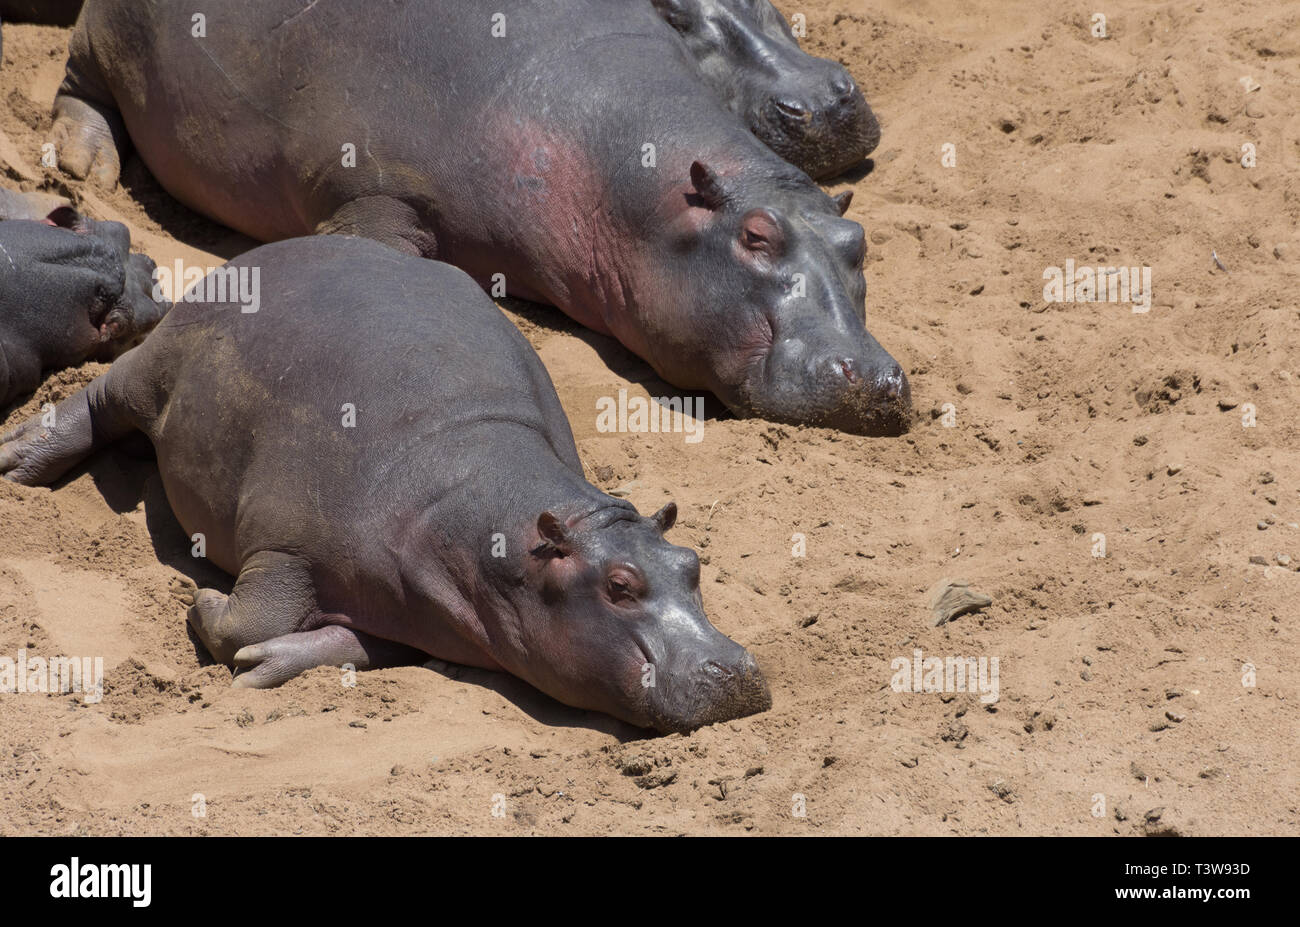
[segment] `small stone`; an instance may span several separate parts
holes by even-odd
[[[1145,780],[1147,777],[1147,773],[1134,760],[1130,764],[1130,773],[1136,780]]]
[[[1181,471],[1182,467],[1178,464],[1169,464],[1167,467],[1167,473],[1169,476],[1173,476],[1177,474]]]
[[[1185,714],[1171,710],[1167,710],[1165,713],[1165,717],[1169,720],[1175,723],[1181,723],[1185,718]]]
[[[961,615],[979,610],[990,605],[992,601],[991,597],[970,589],[967,581],[943,578],[930,589],[929,604],[932,611],[932,626],[938,627]]]
[[[1238,405],[1238,401],[1236,398],[1228,397],[1223,397],[1218,400],[1218,406],[1221,411],[1228,411],[1233,409]]]
[[[1016,794],[1012,786],[1003,780],[999,779],[989,785],[989,788],[995,795],[1006,803],[1010,804],[1016,802]]]
[[[1290,565],[1293,559],[1288,555],[1284,553],[1277,553],[1274,558],[1279,565],[1284,567]]]
[[[1266,521],[1262,520],[1257,523],[1257,530],[1264,531],[1268,529],[1268,525]]]
[[[1164,807],[1157,807],[1146,812],[1144,816],[1144,820],[1149,823],[1153,823],[1160,820],[1165,810]]]
[[[1267,566],[1268,564],[1267,558],[1261,555],[1251,555],[1249,559],[1250,564],[1255,565]]]
[[[919,758],[915,757],[910,757],[900,761],[903,766],[907,768],[916,768],[919,763]]]

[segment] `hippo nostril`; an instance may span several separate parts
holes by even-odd
[[[703,668],[706,673],[718,681],[724,682],[732,678],[734,674],[731,670],[716,661],[711,660],[705,662]]]
[[[903,377],[901,369],[896,363],[889,372],[887,376],[885,394],[888,399],[893,400],[899,398],[902,389]]]
[[[810,110],[802,104],[791,100],[775,99],[773,101],[774,105],[779,112],[788,118],[800,121],[810,121],[812,117]]]
[[[832,80],[830,86],[831,91],[835,99],[842,102],[848,100],[853,96],[857,89],[854,81],[849,75],[845,74]]]

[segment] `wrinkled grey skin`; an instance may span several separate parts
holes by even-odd
[[[561,701],[669,733],[767,710],[771,695],[751,655],[711,626],[702,608],[697,554],[663,539],[677,512],[672,502],[648,519],[626,501],[607,496],[586,482],[565,415],[535,351],[469,277],[448,265],[406,256],[361,237],[319,236],[261,246],[226,266],[260,268],[261,309],[243,314],[236,304],[180,301],[145,343],[56,410],[57,427],[46,430],[36,418],[0,440],[0,473],[22,484],[48,484],[101,446],[138,429],[152,440],[168,499],[187,535],[203,534],[209,560],[238,578],[231,595],[200,589],[188,617],[214,658],[236,667],[235,686],[273,687],[314,666],[352,664],[359,668],[442,660],[513,673]],[[345,403],[355,411],[354,427],[344,427]]]
[[[503,278],[507,295],[549,303],[644,358],[663,379],[685,390],[710,390],[736,414],[879,435],[898,434],[911,424],[907,376],[865,327],[864,230],[843,216],[849,195],[833,198],[764,145],[710,92],[683,43],[646,2],[503,0],[489,10],[476,0],[393,4],[378,17],[364,0],[260,0],[206,0],[206,37],[194,38],[189,0],[89,0],[72,35],[67,75],[55,102],[53,137],[64,170],[112,186],[128,136],[160,184],[188,206],[263,242],[313,233],[357,234],[460,267],[486,287]],[[494,37],[492,15],[504,15],[505,35]]]
[[[91,221],[62,206],[42,221],[24,219],[0,220],[0,407],[36,388],[45,372],[80,364],[87,360],[109,361],[136,344],[163,316],[170,304],[152,300],[153,261],[141,254],[131,254],[129,232],[121,223]],[[6,194],[0,198],[0,207],[11,213],[28,212],[30,201],[41,202],[45,195],[29,195],[29,201]]]
[[[859,86],[843,65],[802,52],[788,22],[768,0],[650,0],[662,17],[679,33],[697,63],[708,85],[757,137],[785,159],[818,180],[834,177],[865,159],[879,145],[880,126]]]

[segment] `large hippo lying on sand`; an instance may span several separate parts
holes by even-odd
[[[532,348],[466,274],[444,264],[412,258],[365,239],[331,236],[292,240],[255,249],[227,265],[221,273],[260,271],[261,310],[250,314],[229,303],[180,301],[146,342],[57,409],[55,428],[32,419],[0,442],[0,473],[25,484],[48,484],[101,446],[138,429],[152,439],[168,499],[187,534],[203,534],[209,560],[239,578],[230,596],[200,589],[189,619],[213,657],[238,668],[235,685],[271,687],[317,665],[350,663],[363,668],[439,659],[513,673],[564,702],[668,733],[768,709],[768,688],[750,653],[715,630],[702,611],[697,555],[663,539],[677,512],[671,502],[649,519],[585,481],[570,429],[547,374]]]
[[[815,178],[832,177],[865,158],[877,146],[881,131],[866,99],[847,71],[837,63],[803,53],[783,16],[766,0],[622,0],[626,2],[650,2],[682,36],[710,87],[766,145]],[[0,0],[0,19],[68,25],[75,21],[83,0]]]
[[[152,300],[153,262],[143,255],[130,253],[130,234],[121,223],[88,220],[67,207],[59,207],[42,220],[0,218],[0,407],[37,387],[44,371],[56,370],[91,360],[110,360],[132,346],[161,319],[169,304]],[[49,201],[45,194],[17,195],[6,191],[0,197],[0,210],[10,215],[29,215],[28,204]]]
[[[847,70],[836,62],[803,53],[786,20],[768,0],[650,0],[661,15],[681,35],[710,87],[758,138],[791,163],[818,179],[832,177],[863,160],[880,142],[880,126],[865,97]]]
[[[901,368],[865,329],[864,229],[841,216],[849,197],[833,199],[761,143],[708,90],[684,45],[647,3],[501,1],[490,9],[470,0],[385,6],[379,16],[365,0],[208,0],[200,13],[188,0],[89,0],[72,36],[67,75],[56,100],[53,138],[65,169],[113,184],[127,133],[161,184],[187,205],[264,242],[316,232],[354,233],[460,266],[485,285],[504,282],[507,294],[552,303],[583,324],[616,337],[679,388],[711,390],[738,414],[875,434],[898,434],[910,421],[910,392]]]

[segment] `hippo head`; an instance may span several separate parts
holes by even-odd
[[[660,15],[678,32],[698,64],[707,83],[767,146],[814,178],[832,177],[859,162],[874,150],[880,139],[880,127],[862,92],[846,69],[838,63],[806,54],[800,48],[786,21],[768,0],[652,0]]]
[[[638,726],[650,727],[664,733],[681,732],[767,710],[772,705],[768,687],[751,654],[712,627],[702,608],[699,559],[693,551],[667,543],[663,535],[676,519],[676,504],[669,503],[651,518],[642,517],[630,504],[614,499],[593,513],[565,518],[546,510],[538,517],[529,571],[547,619],[522,623],[520,645],[529,656],[526,672],[519,673],[545,692],[570,705],[602,711]]]
[[[171,305],[152,300],[154,262],[144,255],[130,253],[130,232],[121,223],[89,219],[69,206],[57,206],[39,221],[25,220],[6,221],[6,245],[11,261],[21,255],[10,270],[14,292],[27,292],[37,305],[49,307],[36,318],[34,331],[42,332],[48,349],[43,362],[54,368],[89,360],[110,361],[141,341]]]
[[[697,160],[690,168],[690,185],[674,190],[674,204],[666,225],[666,247],[679,259],[667,261],[668,275],[656,296],[657,310],[646,320],[648,357],[664,380],[685,386],[710,389],[736,414],[781,422],[823,426],[864,435],[898,435],[910,425],[910,387],[902,369],[865,328],[864,229],[842,216],[852,194],[831,198],[803,174],[782,164],[785,177],[765,175],[758,191],[747,189],[743,170],[724,177]]]

